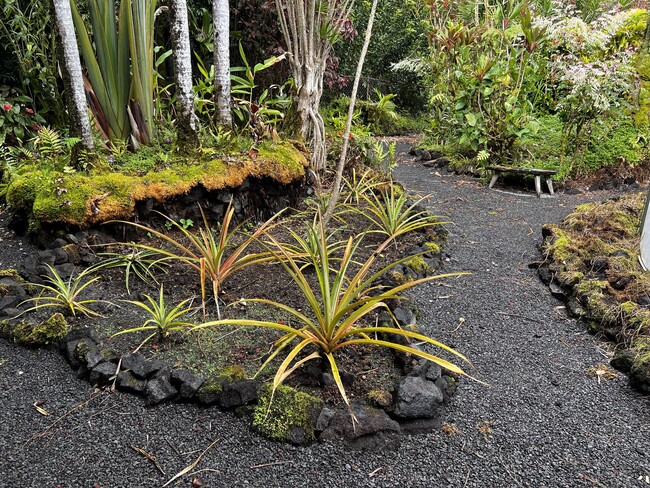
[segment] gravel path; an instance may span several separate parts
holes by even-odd
[[[469,178],[441,175],[404,160],[395,174],[409,189],[432,194],[430,208],[454,222],[450,228],[448,271],[471,271],[471,275],[449,280],[442,287],[429,283],[414,292],[424,330],[458,348],[474,361],[479,377],[493,385],[489,388],[465,381],[449,407],[445,420],[459,428],[455,436],[437,432],[407,438],[397,453],[349,453],[339,444],[320,444],[304,449],[271,442],[250,433],[244,423],[230,414],[184,405],[166,405],[146,410],[141,399],[130,395],[94,392],[85,381],[78,380],[58,353],[45,350],[27,350],[0,340],[0,448],[0,487],[159,487],[192,462],[205,448],[216,442],[193,470],[206,487],[256,486],[273,487],[419,487],[430,486],[505,487],[650,486],[650,434],[649,399],[630,390],[624,377],[598,382],[588,369],[607,362],[603,346],[566,316],[526,264],[535,258],[542,223],[560,221],[574,206],[602,195],[534,199],[533,192],[514,194],[488,190]],[[132,448],[141,448],[155,455],[159,469]],[[5,238],[0,247],[17,250],[18,242]],[[50,416],[41,415],[33,405],[39,399]],[[192,487],[190,475],[171,485]]]

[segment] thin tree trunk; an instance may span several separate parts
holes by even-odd
[[[340,196],[340,189],[343,173],[345,166],[354,111],[359,83],[362,73],[363,66],[371,39],[372,31],[378,0],[373,0],[371,10],[365,35],[364,42],[358,63],[352,90],[345,130],[343,138],[343,145],[337,170],[333,190],[327,209],[323,218],[323,225],[326,226],[331,218]]]
[[[170,9],[171,37],[173,52],[174,74],[176,88],[177,125],[179,138],[185,142],[193,142],[197,141],[196,128],[196,117],[193,106],[194,102],[192,87],[192,75],[191,52],[188,21],[187,0],[171,0],[169,5]]]
[[[61,68],[65,90],[70,101],[69,113],[73,132],[81,138],[83,147],[89,150],[94,148],[86,99],[79,53],[70,4],[70,0],[53,0],[57,31],[60,39],[63,62]]]
[[[214,49],[215,83],[215,93],[218,123],[224,126],[232,127],[231,96],[230,63],[229,37],[230,21],[229,5],[228,0],[213,0]]]

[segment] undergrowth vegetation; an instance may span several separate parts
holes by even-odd
[[[540,275],[556,292],[566,296],[568,309],[584,321],[591,332],[601,334],[615,343],[617,353],[613,364],[631,375],[633,385],[647,390],[647,375],[650,367],[647,344],[650,333],[650,312],[647,307],[650,303],[650,278],[638,262],[640,216],[644,202],[642,194],[608,200],[603,203],[592,203],[579,206],[558,225],[548,225],[544,227],[545,239],[543,249],[545,260],[540,269]]]
[[[157,226],[125,222],[121,223],[138,231],[139,240],[96,250],[100,261],[65,280],[51,267],[45,285],[38,285],[38,295],[28,300],[35,304],[24,313],[62,312],[70,316],[72,326],[93,319],[105,347],[123,352],[142,351],[183,362],[198,371],[220,371],[229,365],[240,366],[247,376],[270,381],[272,402],[274,392],[284,384],[298,385],[293,376],[303,376],[313,363],[318,370],[331,373],[341,402],[351,402],[343,377],[355,369],[349,359],[360,348],[384,348],[439,364],[450,374],[467,375],[452,359],[471,364],[461,353],[411,327],[400,327],[388,304],[403,300],[403,292],[422,283],[459,275],[432,274],[431,256],[440,252],[434,238],[442,222],[420,209],[421,198],[411,201],[403,189],[369,171],[361,175],[353,174],[348,180],[366,182],[347,189],[338,211],[341,227],[331,233],[324,228],[318,209],[307,209],[290,217],[278,214],[262,224],[233,226],[234,206],[227,206],[222,222],[212,225],[202,211],[203,223],[187,225],[165,216]],[[106,303],[97,297],[105,274],[115,279],[120,275],[124,281],[126,298],[137,289],[138,299],[127,298]],[[367,387],[391,389],[389,370],[376,373],[380,379],[369,380]],[[401,256],[405,248],[419,243],[424,250]],[[214,301],[206,301],[206,289],[211,282]],[[377,321],[381,312],[387,313],[391,323]],[[410,266],[410,276],[394,271]],[[434,354],[424,345],[439,349],[440,354]],[[263,287],[254,286],[258,279],[264,279]],[[251,334],[243,329],[260,329]],[[258,294],[246,295],[248,288]],[[307,389],[312,396],[317,390]]]
[[[639,79],[645,79],[644,37],[647,25],[645,10],[604,5],[586,14],[572,6],[534,2],[522,5],[509,2],[486,9],[462,10],[463,4],[433,18],[431,68],[434,80],[432,93],[433,113],[429,135],[423,145],[467,166],[499,163],[557,170],[559,179],[580,175],[622,162],[634,166],[647,157],[647,117],[643,116],[645,89],[639,90]]]

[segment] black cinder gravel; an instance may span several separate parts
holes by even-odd
[[[192,487],[192,478],[199,478],[204,487],[426,487],[437,486],[470,487],[650,487],[650,433],[649,400],[629,388],[625,376],[599,382],[589,369],[607,363],[606,346],[590,336],[562,310],[526,264],[536,258],[542,223],[558,222],[578,204],[606,196],[595,194],[536,199],[532,190],[515,194],[489,190],[472,178],[436,174],[438,170],[424,168],[404,157],[395,175],[411,190],[432,195],[428,207],[451,220],[446,271],[470,271],[470,275],[421,286],[413,293],[423,331],[458,348],[474,362],[476,376],[492,386],[463,380],[446,413],[445,421],[459,429],[453,436],[439,431],[406,438],[399,452],[349,453],[341,444],[325,443],[303,448],[270,442],[250,432],[242,420],[214,409],[172,403],[146,409],[141,398],[126,394],[94,392],[86,381],[78,380],[58,352],[23,349],[0,339],[0,487],[159,487],[196,460],[203,450],[215,442],[192,471],[170,486]],[[146,450],[159,467],[133,448]],[[35,401],[48,413],[48,417],[36,410]]]

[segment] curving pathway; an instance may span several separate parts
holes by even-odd
[[[94,393],[85,381],[77,380],[58,353],[44,350],[29,351],[0,340],[0,487],[159,487],[192,462],[203,450],[216,441],[195,469],[204,487],[413,487],[436,486],[465,487],[650,487],[650,432],[649,399],[630,390],[624,377],[600,381],[588,373],[591,368],[607,363],[605,348],[566,315],[526,264],[535,258],[542,223],[560,221],[574,206],[605,195],[570,196],[536,199],[533,192],[514,194],[488,190],[473,179],[434,173],[438,170],[423,168],[402,153],[396,175],[410,190],[433,194],[427,206],[451,220],[446,271],[472,271],[471,275],[446,281],[444,286],[428,284],[414,291],[424,331],[455,346],[472,358],[480,378],[492,384],[491,388],[465,381],[449,407],[445,419],[459,430],[453,435],[438,432],[407,438],[398,452],[372,453],[347,452],[341,445],[327,443],[304,449],[271,442],[250,433],[244,423],[227,413],[183,405],[166,405],[146,410],[141,399],[129,395]],[[16,251],[18,243],[5,236],[0,245],[0,264],[6,264],[1,255]],[[134,450],[135,446],[155,455],[159,468]],[[192,487],[191,477],[185,477],[171,486]],[[40,399],[50,416],[44,416],[32,405]],[[46,430],[56,418],[62,418],[54,427]]]

